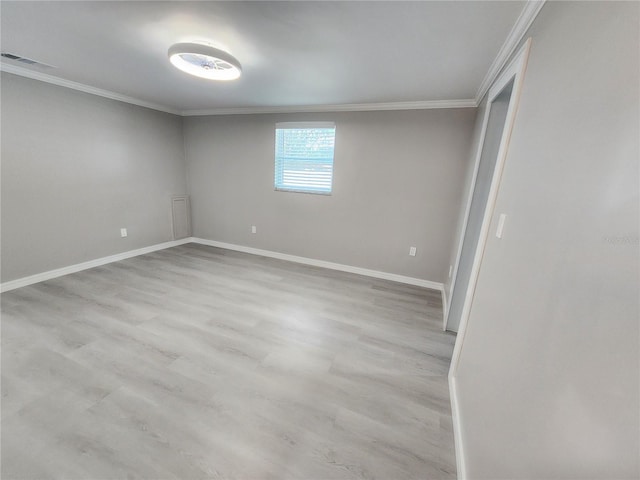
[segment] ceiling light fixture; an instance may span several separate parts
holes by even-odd
[[[233,80],[239,78],[241,73],[241,65],[233,56],[226,52],[208,45],[192,43],[179,43],[169,47],[168,54],[171,63],[177,68],[189,74],[206,79],[217,80]]]

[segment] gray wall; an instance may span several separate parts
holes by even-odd
[[[185,194],[186,188],[181,118],[131,105],[4,73],[1,78],[2,107],[1,112],[1,174],[2,282],[102,257],[171,240],[170,196],[174,194]],[[128,228],[128,238],[120,238],[120,227]]]
[[[369,112],[325,114],[249,115],[184,118],[185,145],[192,206],[194,236],[208,239],[393,273],[442,283],[448,267],[447,259],[455,227],[475,114],[474,108],[393,112]],[[274,191],[274,129],[276,121],[331,120],[337,122],[333,195],[326,196]],[[417,257],[408,256],[409,246],[417,246]],[[250,234],[251,225],[257,225],[257,235]]]
[[[177,117],[4,73],[2,77],[2,282],[170,240],[170,196],[187,192],[184,156],[187,151],[195,236],[442,282],[447,270],[446,255],[450,249],[474,119],[474,109],[291,115],[252,115],[184,118]],[[331,197],[273,191],[273,130],[275,121],[329,119],[337,121],[334,191]],[[418,248],[417,257],[407,255],[410,245]],[[120,239],[119,228],[126,227],[130,236]],[[250,233],[251,224],[259,227],[256,236]]]
[[[529,32],[533,42],[514,130],[488,242],[481,269],[457,377],[468,478],[547,478],[638,478],[639,426],[639,205],[639,3],[547,2]],[[502,241],[493,236],[499,212],[508,214]]]

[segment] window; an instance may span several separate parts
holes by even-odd
[[[323,194],[331,194],[332,188],[335,135],[335,122],[314,122],[294,123],[276,123],[275,160],[275,190]]]

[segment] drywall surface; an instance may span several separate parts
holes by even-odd
[[[529,31],[532,45],[518,112],[456,376],[468,479],[639,478],[639,464],[639,217],[639,3],[602,2],[547,2]],[[502,240],[494,236],[498,214],[508,214]]]
[[[475,113],[475,109],[449,109],[416,111],[187,117],[184,122],[186,154],[192,206],[194,236],[219,241],[413,277],[442,283],[453,235]],[[276,121],[336,121],[336,133],[333,192],[331,196],[274,191],[274,146]],[[417,246],[417,256],[408,255],[410,246]],[[257,234],[251,234],[251,225],[257,226]]]
[[[3,282],[102,257],[171,240],[171,195],[186,193],[186,187],[181,118],[25,78],[3,73],[1,79],[1,178],[2,278]],[[121,239],[120,228],[127,228],[128,237]]]

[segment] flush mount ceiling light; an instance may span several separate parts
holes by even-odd
[[[179,43],[170,47],[168,51],[168,55],[171,62],[175,67],[189,74],[207,79],[216,80],[233,80],[239,78],[241,73],[241,67],[239,62],[233,56],[226,52],[208,45],[192,43]]]

